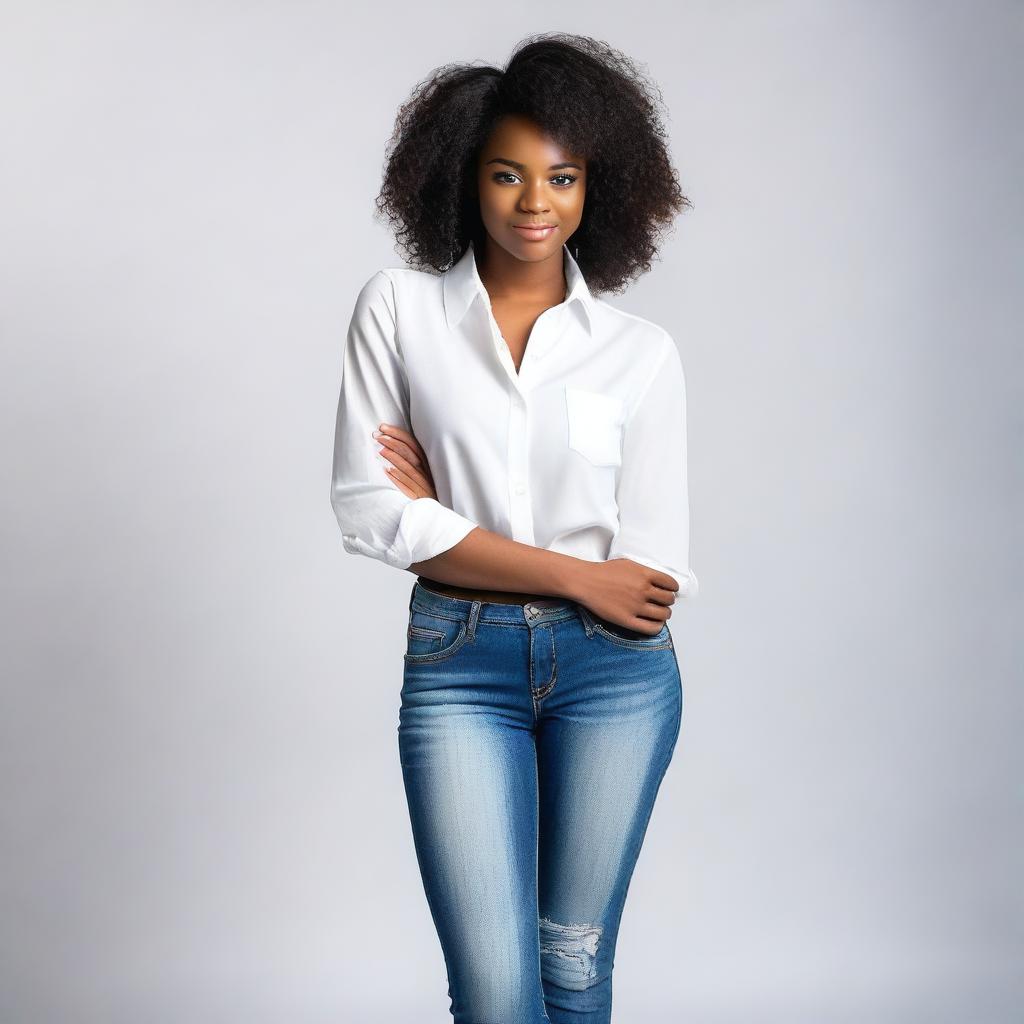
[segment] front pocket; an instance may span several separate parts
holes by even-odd
[[[664,623],[660,631],[652,636],[609,622],[599,622],[595,620],[594,625],[595,630],[606,639],[620,646],[638,649],[662,649],[673,645],[668,623]]]
[[[410,613],[407,631],[407,647],[404,657],[407,662],[421,662],[442,660],[454,654],[466,641],[468,628],[465,620],[438,615],[414,609]]]
[[[439,630],[430,629],[410,624],[407,631],[407,654],[412,655],[433,654],[442,650],[445,645],[445,633]]]
[[[621,464],[621,437],[625,411],[624,401],[616,396],[566,385],[565,390],[566,409],[568,428],[568,445],[593,464],[599,466],[617,466]]]

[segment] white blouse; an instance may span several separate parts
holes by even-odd
[[[333,460],[331,499],[346,549],[403,569],[452,548],[477,525],[516,541],[592,561],[624,557],[672,575],[679,585],[678,597],[695,597],[699,582],[688,564],[689,513],[686,462],[686,407],[684,374],[677,348],[665,329],[593,297],[567,245],[562,246],[568,294],[563,302],[544,311],[533,325],[518,374],[493,313],[470,247],[450,269],[440,275],[408,268],[380,269],[361,287],[349,325],[343,357]],[[426,454],[438,498],[409,498],[397,488],[372,432],[387,421],[412,432]]]

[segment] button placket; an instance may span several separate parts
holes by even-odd
[[[513,539],[531,545],[535,543],[529,481],[529,458],[528,415],[527,400],[517,386],[510,397],[508,445],[509,493],[510,519]]]
[[[489,300],[485,299],[484,304],[491,335],[496,354],[506,373],[512,385],[518,389],[519,379],[511,353],[491,309]]]

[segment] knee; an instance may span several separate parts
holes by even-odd
[[[598,968],[598,954],[603,928],[600,924],[560,924],[542,916],[540,920],[540,946],[542,974],[545,979],[563,988],[573,990],[584,990],[597,984],[600,980]]]

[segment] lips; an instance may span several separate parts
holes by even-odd
[[[556,229],[556,225],[512,225],[526,240],[535,241],[543,240],[551,235]]]

